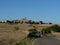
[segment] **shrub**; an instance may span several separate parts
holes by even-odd
[[[21,45],[18,43],[16,43],[16,45]]]
[[[29,35],[28,36],[29,38],[36,37],[36,35],[34,35],[38,32],[37,31],[36,29],[29,29]]]
[[[51,33],[51,32],[50,28],[45,28],[47,29],[43,29],[44,33],[46,34]]]
[[[19,27],[17,26],[14,27],[15,30],[19,30]]]
[[[36,33],[38,31],[35,29],[29,29],[29,33]]]
[[[50,27],[54,32],[60,32],[60,27],[58,25],[55,25]]]
[[[51,33],[51,31],[58,32],[60,32],[60,27],[58,25],[54,25],[52,26],[41,30],[45,31],[43,32],[46,33]]]
[[[20,42],[20,45],[27,45],[26,42]]]

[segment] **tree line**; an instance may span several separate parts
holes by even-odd
[[[4,21],[0,21],[0,23],[7,23],[14,24],[19,23],[24,24],[22,23],[31,24],[47,24],[49,23],[45,23],[42,21],[36,21],[28,20],[28,23],[26,20],[26,22],[18,20],[14,20],[10,21],[11,20],[8,20]],[[50,21],[49,24],[52,24]]]

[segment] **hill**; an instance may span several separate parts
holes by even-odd
[[[29,28],[30,29],[36,28],[39,32],[40,31],[44,28],[46,28],[53,25],[54,24],[39,24],[41,23],[37,24],[29,24],[25,23],[25,19],[24,21],[23,19],[24,23],[23,24],[19,23],[11,23],[13,24],[9,23],[0,23],[0,45],[13,45],[17,42],[19,42],[27,36]],[[16,29],[17,27],[18,29],[19,30]]]

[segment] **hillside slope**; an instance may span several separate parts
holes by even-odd
[[[40,29],[45,28],[53,25],[49,24],[51,25],[45,24],[19,24],[21,23],[17,24],[10,24],[4,23],[0,23],[0,45],[13,45],[17,42],[21,41],[23,39],[27,36],[27,32],[24,31],[27,31],[29,29],[36,28],[38,30],[42,30]],[[19,30],[15,30],[15,27],[19,27]]]

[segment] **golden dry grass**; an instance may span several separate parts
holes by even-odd
[[[52,34],[56,36],[56,37],[60,38],[60,33],[56,32],[55,32]]]
[[[36,26],[37,31],[38,30],[42,30],[40,29],[45,28],[52,25],[42,24],[33,25],[35,24],[31,25],[32,24],[10,24],[4,23],[0,23],[0,45],[13,45],[17,42],[19,42],[26,37],[28,33],[27,30],[35,27],[32,26]],[[15,30],[14,28],[15,26],[19,27],[19,30]]]

